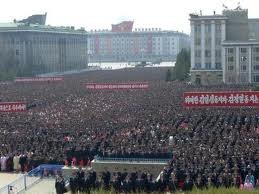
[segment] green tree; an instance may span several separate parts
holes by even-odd
[[[172,74],[170,69],[168,69],[166,73],[166,80],[167,82],[172,81]]]
[[[254,90],[255,91],[259,91],[259,85],[254,85],[253,91]]]
[[[185,50],[187,49],[182,49],[180,53],[177,56],[176,65],[175,63],[174,71],[173,76],[174,74],[174,79],[180,80],[184,80],[188,77],[190,70],[191,63],[190,60],[190,51]]]

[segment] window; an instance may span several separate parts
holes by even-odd
[[[210,24],[206,24],[205,27],[205,32],[207,33],[211,32],[211,25]]]
[[[228,57],[228,62],[234,62],[234,57],[232,56],[230,57]]]
[[[255,61],[258,62],[259,62],[259,57],[257,57],[259,56],[255,57]]]
[[[259,53],[259,47],[255,47],[257,48],[254,48],[254,52],[255,52]]]
[[[229,55],[230,54],[234,53],[234,49],[233,48],[229,48],[228,51]]]
[[[211,38],[206,38],[205,43],[207,45],[211,45]]]
[[[16,56],[19,56],[19,50],[17,48],[15,52]]]
[[[201,45],[201,39],[200,38],[196,38],[195,41],[195,45],[199,45],[197,46]]]
[[[206,63],[205,65],[206,69],[211,69],[211,63]]]
[[[195,32],[201,32],[201,25],[195,25]]]
[[[254,78],[254,82],[259,82],[259,75],[254,75],[253,78]]]
[[[195,64],[195,69],[200,69],[201,68],[201,64],[200,63],[196,63],[198,64]]]
[[[216,45],[221,45],[221,38],[216,38]]]
[[[215,64],[216,68],[217,69],[221,69],[222,67],[221,68],[221,63],[217,63]]]
[[[259,71],[259,65],[254,65],[254,69],[255,71]]]
[[[196,50],[195,53],[195,57],[201,57],[201,50]]]
[[[205,50],[205,57],[211,57],[211,51],[209,50]]]
[[[233,65],[229,65],[231,66],[228,66],[228,71],[233,71],[234,70],[234,66]]]
[[[216,24],[215,28],[216,26],[216,32],[221,32],[221,24]]]
[[[241,71],[244,72],[247,70],[247,66],[245,65],[241,65]]]
[[[246,53],[247,52],[247,48],[241,48],[241,53]]]

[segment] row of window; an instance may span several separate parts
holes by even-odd
[[[58,41],[17,41],[16,44],[17,45],[29,44],[38,45],[59,45],[61,42]],[[83,45],[87,45],[87,42],[85,41],[65,41],[67,42],[62,42],[63,43],[67,44],[71,45],[69,44],[79,45],[79,44]],[[1,41],[0,44],[3,45],[11,45],[9,41]]]
[[[229,83],[235,83],[236,81],[236,77],[234,76],[228,76],[228,79],[227,79]],[[242,83],[247,82],[248,82],[248,77],[246,76],[241,76],[240,78],[240,82],[244,82]],[[254,80],[252,81],[258,83],[259,81],[259,75],[254,75],[252,80]]]
[[[245,65],[241,65],[240,68],[241,73],[242,72],[246,72],[247,70],[247,66]],[[233,71],[234,70],[234,66],[233,65],[229,65],[227,70],[229,71]]]
[[[156,42],[163,42],[161,41],[168,42],[176,42],[179,40],[177,39],[173,39],[167,38],[161,39],[157,38],[159,39],[152,38],[154,39],[143,38],[145,39],[139,39],[135,38],[133,39],[102,39],[98,41],[101,42],[107,42],[109,41],[113,43],[117,43],[126,42],[124,43],[134,42],[134,40],[145,42],[149,41]],[[90,40],[91,44],[92,43],[96,40],[91,39],[93,40]]]
[[[133,44],[132,43],[130,44],[117,44],[113,45],[105,44],[99,44],[99,47],[122,47],[127,46],[127,47],[131,46],[132,48]],[[158,43],[159,44],[152,43],[154,44],[142,43],[137,45],[139,46],[143,46],[152,45],[154,47],[158,46],[157,47],[161,46],[170,47],[170,46],[173,47],[178,45],[170,44],[172,45],[168,44],[170,43],[161,45]],[[93,47],[95,45],[91,44],[89,45]]]
[[[228,48],[227,50],[228,54],[234,54],[234,50],[236,49],[233,48]],[[240,48],[240,52],[243,53],[247,53],[248,52],[248,48]],[[259,53],[259,47],[255,47],[257,48],[253,48],[253,52],[255,53]]]
[[[205,24],[204,27],[206,33],[210,33],[211,31],[211,24]],[[194,30],[196,33],[201,33],[201,24],[197,24],[199,25],[195,25]],[[221,32],[221,24],[216,24],[215,27],[215,31],[217,32]]]
[[[156,45],[166,45],[170,46],[171,45],[171,46],[178,45],[173,42],[171,43],[170,42],[164,43],[163,44],[159,42],[155,43],[155,42],[150,43],[152,42],[141,42],[136,45],[145,45],[149,44]],[[110,44],[106,42],[102,42],[104,43],[99,43],[100,46],[110,46],[108,45],[116,46],[131,45],[133,45],[133,42],[127,43],[121,43],[113,44],[115,43]],[[92,43],[90,43],[90,45],[95,45]]]
[[[210,63],[206,63],[205,65],[205,69],[212,69],[212,64]],[[215,69],[222,69],[222,67],[221,63],[215,63]],[[196,63],[195,65],[195,69],[202,69],[201,64],[200,63]]]
[[[234,56],[229,56],[227,61],[229,62],[227,63],[233,63],[235,60]],[[240,62],[246,62],[248,58],[247,56],[241,56],[240,58]],[[259,62],[259,56],[254,56],[253,59],[253,61],[258,62]]]
[[[246,66],[248,65],[241,65],[240,68],[241,72],[246,72],[248,67]],[[230,71],[234,71],[234,65],[228,65],[227,68],[228,66],[227,70]],[[254,65],[253,68],[254,71],[259,71],[259,65]]]
[[[205,41],[205,46],[210,46],[212,44],[212,40],[209,36],[209,38],[206,38]],[[197,37],[196,39],[195,37],[195,45],[197,46],[201,46],[201,38]],[[221,45],[221,38],[220,37],[216,37],[215,40],[215,44],[216,46]]]
[[[205,50],[205,57],[211,57],[211,50]],[[201,57],[201,50],[196,50],[195,53],[195,57]],[[215,53],[216,58],[217,57],[221,57],[221,50],[216,50]]]

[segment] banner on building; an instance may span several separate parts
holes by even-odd
[[[231,92],[188,92],[184,93],[184,103],[183,103],[185,107],[208,107],[212,106],[217,107],[232,107],[253,106],[259,106],[259,92],[255,91],[235,91]]]
[[[24,102],[0,102],[0,112],[23,112],[27,111],[27,104]]]
[[[142,82],[144,83],[127,83],[111,84],[104,84],[94,83],[90,83],[86,84],[86,88],[88,89],[97,90],[117,90],[134,89],[145,89],[149,88],[149,84],[146,82]]]
[[[65,79],[62,77],[17,77],[16,79],[15,77],[15,82],[55,82],[62,81]]]
[[[132,21],[124,21],[118,24],[112,24],[112,32],[132,32],[134,22]]]

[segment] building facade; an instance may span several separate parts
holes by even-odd
[[[88,63],[87,52],[87,34],[83,29],[79,30],[75,30],[72,28],[54,27],[42,25],[26,23],[12,23],[8,24],[0,24],[0,65],[4,65],[9,64],[18,67],[20,71],[20,75],[32,74],[33,75],[45,73],[70,71],[70,70],[86,68]]]
[[[258,36],[258,30],[259,24],[258,19],[248,19],[248,10],[239,7],[231,10],[226,8],[220,15],[214,14],[209,16],[205,16],[194,14],[190,14],[191,28],[191,79],[193,83],[201,84],[205,85],[225,83],[229,84],[236,83],[251,83],[255,82],[254,76],[257,76],[255,68],[252,66],[256,65],[256,58],[257,54],[253,51],[257,49],[258,44],[257,40]]]
[[[234,42],[227,41],[222,44],[225,54],[225,67],[223,70],[225,76],[224,82],[233,84],[236,83],[240,84],[241,83],[259,83],[259,41]]]
[[[145,61],[152,62],[171,61],[175,61],[178,53],[184,48],[189,49],[189,36],[183,33],[172,31],[162,31],[156,28],[150,29],[135,29],[135,32],[128,28],[132,27],[131,22],[127,26],[124,21],[122,26],[116,25],[116,29],[113,24],[113,28],[116,30],[109,31],[105,30],[99,31],[90,31],[88,35],[88,43],[90,62],[138,62]]]
[[[191,59],[191,81],[199,84],[203,84],[218,83],[222,81],[223,74],[222,73],[222,66],[224,63],[222,56],[223,56],[221,43],[226,40],[226,22],[227,18],[222,15],[204,16],[200,16],[193,14],[191,14]]]

